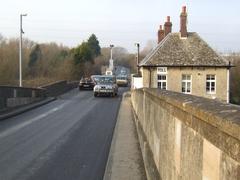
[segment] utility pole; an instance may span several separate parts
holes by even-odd
[[[19,48],[19,86],[22,87],[22,34],[24,34],[24,32],[22,28],[22,18],[23,16],[27,16],[27,14],[20,14],[20,33]]]
[[[135,43],[135,45],[137,48],[137,75],[139,75],[139,66],[138,68],[139,62],[139,56],[140,52],[139,54],[140,46],[140,44],[139,43]]]

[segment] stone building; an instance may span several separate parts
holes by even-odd
[[[170,20],[170,16],[167,17],[167,20],[164,25],[164,30],[161,25],[158,34],[158,46],[150,52],[139,64],[140,71],[142,75],[143,87],[159,88],[161,89],[175,91],[214,99],[218,99],[225,102],[229,102],[229,70],[231,66],[228,62],[219,55],[204,41],[201,38],[196,32],[187,32],[187,15],[186,8],[184,5],[180,17],[180,32],[176,33],[172,33],[172,24]]]

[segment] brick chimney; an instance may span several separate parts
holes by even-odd
[[[162,29],[162,25],[160,25],[160,29],[158,31],[158,43],[160,43],[164,38],[165,37],[163,27]]]
[[[187,17],[186,6],[184,6],[183,5],[182,10],[180,17],[180,32],[181,38],[187,38]]]
[[[171,34],[172,28],[172,23],[170,21],[170,16],[167,16],[167,20],[164,25],[164,29],[165,35],[166,37],[170,32]]]

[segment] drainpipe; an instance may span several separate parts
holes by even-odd
[[[151,75],[151,67],[149,67],[149,88],[151,88],[151,78],[152,80]]]
[[[229,61],[229,66],[227,70],[227,103],[231,102],[230,101],[230,71],[229,73],[231,64]]]

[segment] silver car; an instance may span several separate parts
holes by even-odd
[[[98,76],[98,80],[96,85],[94,87],[94,95],[95,97],[103,95],[114,96],[112,97],[117,96],[118,92],[118,85],[116,83],[116,77],[112,75],[101,75],[103,76]]]

